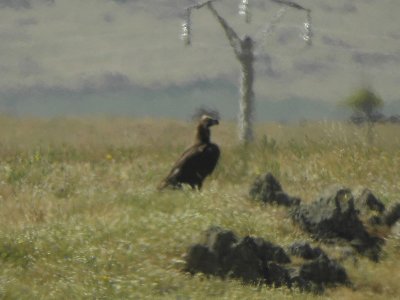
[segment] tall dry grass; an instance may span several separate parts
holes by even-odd
[[[285,209],[272,206],[263,206],[248,199],[247,194],[250,184],[256,175],[269,171],[275,175],[289,194],[300,196],[305,201],[311,201],[330,185],[339,184],[352,188],[368,187],[389,206],[399,199],[400,142],[396,126],[380,125],[375,128],[373,145],[367,145],[364,130],[347,124],[325,122],[290,125],[270,124],[258,124],[255,143],[246,147],[237,144],[235,124],[224,122],[213,130],[213,139],[221,146],[222,156],[214,175],[207,179],[202,192],[182,191],[157,192],[156,186],[180,153],[192,140],[194,124],[169,120],[109,118],[18,119],[2,116],[0,120],[0,265],[0,297],[7,299],[202,299],[314,299],[320,296],[299,293],[293,289],[246,286],[237,281],[206,277],[199,275],[192,277],[182,272],[183,256],[188,246],[199,239],[200,233],[211,225],[217,225],[234,230],[239,235],[256,235],[285,246],[299,239],[311,241],[310,237],[289,221]],[[343,262],[353,282],[353,288],[329,289],[323,297],[334,299],[393,299],[400,296],[399,280],[400,236],[395,232],[385,232],[386,243],[382,263],[373,263],[363,258]],[[331,246],[321,245],[326,249],[335,253]]]

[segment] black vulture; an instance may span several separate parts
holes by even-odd
[[[200,190],[205,178],[212,173],[218,161],[220,155],[220,151],[218,146],[210,141],[210,127],[219,124],[219,120],[204,114],[200,119],[196,129],[196,132],[194,144],[185,151],[173,166],[167,177],[160,183],[159,188],[160,190],[168,187],[177,188],[181,188],[183,184],[188,184],[191,188]]]

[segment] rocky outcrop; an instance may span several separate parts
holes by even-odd
[[[301,200],[296,197],[292,197],[283,191],[281,185],[275,177],[271,173],[267,173],[257,177],[253,183],[250,188],[249,194],[252,199],[266,203],[281,205],[289,207],[299,205]]]
[[[288,247],[288,251],[290,255],[300,257],[304,259],[315,259],[322,255],[326,255],[319,247],[315,248],[312,248],[308,243],[301,241],[303,242],[296,242],[291,245]]]
[[[307,244],[297,243],[307,250],[304,256],[297,246],[291,246],[291,253],[304,257],[307,261],[299,267],[292,265],[290,257],[283,248],[263,239],[249,236],[239,238],[231,231],[216,227],[211,227],[204,234],[205,238],[203,242],[191,246],[187,252],[185,271],[194,274],[199,272],[224,278],[235,278],[250,284],[264,284],[276,286],[296,287],[308,291],[321,291],[327,286],[350,283],[345,270],[339,263],[329,258],[320,248],[312,248]]]
[[[230,230],[226,230],[219,227],[211,227],[204,234],[203,242],[191,246],[186,255],[185,271],[194,274],[199,272],[212,276],[217,276],[223,278],[235,278],[249,284],[264,284],[274,286],[296,287],[304,291],[322,292],[327,286],[349,285],[350,281],[344,267],[337,261],[331,258],[319,247],[314,247],[303,241],[298,241],[290,245],[285,249],[261,238],[247,236],[240,238]],[[352,257],[356,263],[355,252],[364,255],[377,262],[380,258],[384,239],[373,233],[381,230],[370,230],[371,226],[381,226],[392,227],[400,218],[400,203],[393,205],[388,211],[383,203],[367,188],[354,193],[350,189],[343,187],[331,188],[316,200],[307,204],[303,203],[299,198],[293,197],[284,192],[280,183],[270,172],[256,178],[251,187],[249,193],[252,199],[268,204],[282,205],[289,208],[289,214],[293,221],[310,234],[316,240],[332,244],[339,245],[343,255],[340,260]],[[297,257],[296,263],[292,263],[293,257]]]
[[[292,219],[302,227],[306,231],[310,232],[315,239],[324,241],[335,242],[335,239],[342,239],[349,242],[359,253],[367,256],[374,261],[378,261],[383,241],[381,238],[371,235],[368,231],[359,217],[359,211],[356,207],[354,198],[350,190],[346,188],[339,188],[322,196],[317,200],[309,204],[304,204],[294,208],[291,212]]]
[[[396,203],[398,204],[393,205],[389,211],[384,214],[383,219],[384,224],[391,227],[392,226],[400,219],[400,203]]]
[[[325,192],[315,201],[305,205],[299,198],[290,196],[284,192],[280,183],[271,173],[266,173],[257,177],[251,185],[249,194],[252,199],[268,204],[275,204],[285,206],[290,208],[290,216],[295,223],[299,224],[301,228],[310,233],[314,239],[331,243],[339,240],[346,241],[359,253],[368,257],[375,262],[379,260],[384,239],[369,232],[366,228],[377,226],[385,226],[392,227],[400,218],[400,203],[396,204],[387,211],[383,202],[378,199],[369,189],[364,189],[354,192],[345,187],[338,187],[330,188]]]

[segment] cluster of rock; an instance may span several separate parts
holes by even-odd
[[[205,232],[203,242],[191,246],[186,256],[186,264],[185,271],[195,274],[199,272],[209,275],[218,276],[224,278],[236,278],[251,284],[265,284],[277,287],[283,286],[292,287],[297,287],[301,290],[319,292],[323,291],[326,286],[333,286],[339,284],[350,284],[349,280],[345,270],[339,263],[331,259],[319,248],[313,248],[308,244],[303,242],[293,243],[286,251],[281,247],[263,239],[249,236],[239,238],[231,231],[216,227],[211,227]],[[300,266],[293,264],[290,256],[302,257],[304,261]]]
[[[284,192],[278,180],[270,173],[266,173],[257,177],[253,183],[250,188],[249,194],[252,199],[267,203],[281,205],[289,207],[291,206],[295,206],[300,205],[301,199],[294,197],[289,196],[288,194]]]
[[[379,258],[383,241],[380,237],[373,236],[369,233],[359,217],[359,212],[356,207],[354,198],[350,190],[342,188],[334,191],[309,204],[300,205],[291,211],[292,219],[300,225],[305,230],[312,234],[315,239],[324,241],[335,242],[339,239],[347,241],[354,247],[356,251],[367,256],[376,262]]]
[[[393,226],[400,218],[400,203],[395,205],[387,211],[384,204],[369,190],[365,189],[355,197],[350,189],[341,187],[333,188],[327,191],[316,200],[308,204],[303,204],[301,199],[287,195],[282,189],[280,183],[276,180],[272,174],[268,173],[257,177],[250,189],[250,195],[253,199],[261,201],[265,203],[273,203],[290,207],[289,213],[292,219],[295,223],[299,224],[302,229],[310,233],[314,239],[331,243],[338,242],[347,242],[359,253],[366,256],[375,261],[378,261],[384,241],[381,237],[373,235],[367,230],[367,226]]]
[[[212,227],[205,232],[203,242],[191,246],[186,256],[186,265],[185,270],[193,274],[198,272],[224,278],[238,278],[247,283],[272,285],[277,286],[297,287],[305,291],[323,291],[326,286],[351,283],[344,268],[319,248],[314,248],[304,242],[297,242],[291,245],[286,249],[262,239],[249,236],[239,238],[231,231],[222,229],[218,227]],[[378,261],[380,257],[384,239],[366,228],[381,226],[392,227],[400,218],[400,202],[387,211],[384,204],[369,190],[365,189],[358,193],[354,193],[348,188],[339,187],[330,189],[313,202],[304,204],[299,197],[293,197],[284,192],[280,183],[270,172],[256,178],[250,188],[249,194],[252,199],[268,204],[281,205],[287,207],[291,219],[316,240],[346,247],[343,252],[349,249],[367,257],[374,261]],[[291,256],[297,256],[303,258],[303,263],[299,265],[292,264]]]

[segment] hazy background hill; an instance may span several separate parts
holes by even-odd
[[[31,114],[43,116],[100,114],[188,118],[196,107],[206,105],[221,110],[223,118],[234,118],[237,112],[239,71],[237,62],[221,29],[206,8],[193,13],[193,47],[185,48],[179,39],[183,8],[194,1],[176,0],[149,0],[145,1],[123,0],[20,0],[16,1],[0,0],[0,108],[2,112],[23,115]],[[314,33],[313,47],[306,47],[300,36],[305,15],[294,10],[288,11],[274,33],[268,37],[256,63],[256,80],[257,116],[259,120],[297,120],[302,119],[345,118],[345,110],[336,104],[362,84],[370,84],[385,101],[387,111],[400,113],[400,95],[397,88],[400,77],[400,25],[398,21],[399,3],[394,0],[337,0],[333,1],[299,0],[300,4],[312,9]],[[214,5],[240,35],[249,33],[253,35],[272,19],[281,6],[269,1],[249,0],[253,7],[253,22],[248,26],[237,14],[237,1],[222,0]]]

